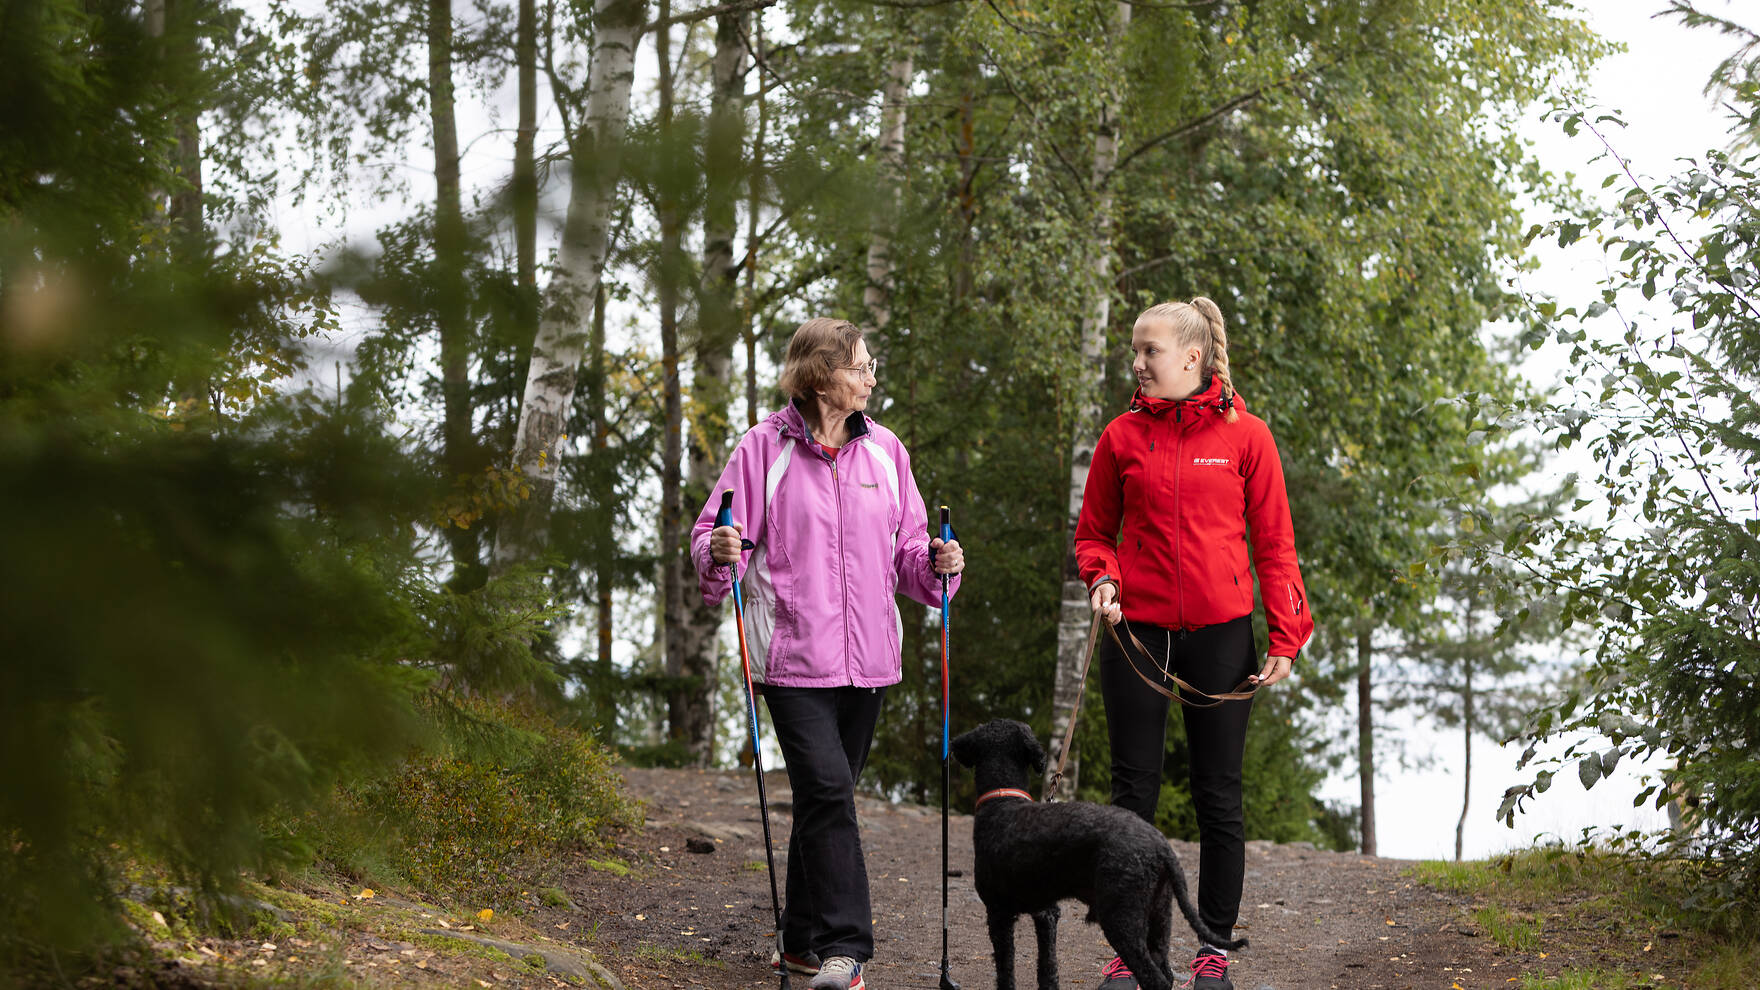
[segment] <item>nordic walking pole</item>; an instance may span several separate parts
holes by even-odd
[[[950,784],[949,743],[950,701],[948,667],[949,645],[949,619],[948,576],[941,574],[941,695],[943,722],[941,754],[942,784],[942,953],[939,990],[959,990],[959,985],[952,979],[949,962],[947,913],[948,909],[949,867],[949,796]],[[953,541],[953,533],[949,519],[949,507],[941,505],[939,535],[944,544]]]
[[[743,618],[744,607],[737,562],[728,565],[732,581],[737,636],[743,673],[746,705],[763,829],[775,928],[776,952],[782,963],[780,970],[780,990],[791,990],[787,962],[783,955],[783,927],[774,862],[773,847],[763,771],[755,697]],[[716,527],[732,526],[732,504],[734,489],[725,489],[716,518]]]

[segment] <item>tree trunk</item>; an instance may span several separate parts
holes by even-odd
[[[598,716],[597,737],[608,745],[616,738],[617,709],[612,645],[613,641],[612,588],[615,578],[615,515],[605,505],[597,515],[595,583],[596,654],[589,693],[594,711]],[[595,458],[601,460],[608,454],[610,432],[605,413],[605,323],[606,293],[602,281],[596,288],[590,343],[588,401],[592,432],[591,443]]]
[[[635,56],[646,17],[646,0],[595,0],[595,33],[585,119],[571,139],[571,188],[557,263],[534,341],[511,460],[530,487],[530,495],[517,511],[511,512],[499,531],[493,560],[497,571],[533,558],[546,548],[559,458],[585,347],[581,316],[582,304],[596,293],[608,248],[622,144],[628,117]]]
[[[180,112],[176,125],[177,144],[172,160],[179,183],[164,194],[177,256],[186,260],[203,251],[206,236],[202,205],[203,171],[198,110],[191,108]],[[142,7],[147,36],[161,39],[163,57],[176,66],[176,71],[193,74],[200,71],[202,55],[198,37],[198,11],[195,0],[146,0]]]
[[[1363,854],[1373,856],[1377,851],[1375,827],[1374,764],[1372,709],[1371,643],[1373,628],[1365,619],[1357,634],[1358,670],[1357,684],[1358,694],[1358,748],[1360,781],[1361,849]]]
[[[517,301],[515,310],[516,340],[529,340],[535,337],[538,324],[538,296],[536,278],[536,239],[538,204],[538,189],[535,156],[535,139],[537,128],[537,98],[536,83],[537,53],[535,0],[518,0],[516,35],[516,69],[518,92],[518,115],[512,171],[512,220],[515,236]]]
[[[884,360],[888,355],[886,332],[892,317],[894,274],[892,248],[902,204],[905,147],[906,101],[913,72],[913,60],[907,55],[891,61],[883,84],[879,142],[879,201],[866,260],[867,283],[862,297],[868,317],[867,339],[871,353]]]
[[[685,659],[688,652],[684,571],[687,561],[681,536],[683,512],[682,483],[683,440],[682,387],[677,315],[680,289],[682,223],[679,192],[670,177],[662,177],[657,190],[656,210],[660,231],[655,283],[662,349],[664,424],[661,469],[660,544],[660,579],[664,609],[664,670],[672,685],[667,690],[667,739],[688,745],[695,698],[704,685],[685,683]],[[662,143],[670,139],[675,122],[670,27],[664,26],[671,13],[670,0],[659,0],[658,18],[662,25],[655,35],[656,57],[659,70],[657,129]]]
[[[742,141],[744,66],[742,14],[722,14],[717,17],[716,47],[711,64],[713,85],[703,161],[705,165],[704,256],[698,308],[698,333],[693,359],[692,419],[683,518],[690,519],[690,510],[707,501],[727,455],[731,393],[730,375],[734,345],[741,331],[735,301],[738,273],[733,254]],[[680,736],[699,765],[708,766],[714,759],[714,718],[722,609],[704,605],[698,595],[690,594],[692,566],[687,551],[679,557],[686,602],[679,618],[680,672],[695,685],[681,714]]]
[[[1472,738],[1474,730],[1474,716],[1473,657],[1470,652],[1475,648],[1473,636],[1473,606],[1469,598],[1464,615],[1464,642],[1469,649],[1463,660],[1463,732],[1464,752],[1463,775],[1463,802],[1461,814],[1457,824],[1455,843],[1455,860],[1459,863],[1463,859],[1464,831],[1470,803],[1472,759]]]
[[[1114,91],[1108,95],[1094,140],[1091,185],[1094,196],[1094,238],[1088,263],[1091,297],[1081,327],[1081,359],[1073,429],[1065,531],[1072,539],[1093,454],[1101,427],[1100,393],[1105,371],[1105,350],[1113,288],[1113,215],[1111,186],[1107,181],[1117,161],[1119,95]],[[1062,747],[1076,703],[1084,689],[1082,652],[1092,620],[1088,591],[1079,573],[1071,538],[1064,560],[1056,671],[1053,690],[1052,745]],[[1066,799],[1074,795],[1080,762],[1072,753],[1066,760],[1066,778],[1053,794],[1049,772],[1056,767],[1060,754],[1054,751],[1048,764],[1045,797]],[[1113,45],[1116,49],[1130,23],[1131,6],[1122,1],[1115,6]]]
[[[184,182],[171,196],[170,213],[173,225],[186,257],[204,250],[206,238],[203,210],[203,170],[198,111],[190,109],[181,114],[177,122],[177,168]],[[192,73],[200,68],[201,50],[197,37],[196,6],[194,0],[164,0],[168,25],[180,59],[187,60]]]
[[[744,343],[747,429],[757,426],[759,410],[756,367],[757,315],[754,311],[757,264],[759,220],[763,200],[765,141],[767,134],[767,93],[770,78],[760,70],[757,97],[757,122],[753,143],[752,160],[748,173],[748,197],[746,251],[744,262],[744,300],[741,307],[741,333]],[[763,35],[763,9],[754,14],[752,48],[760,62],[764,58]]]
[[[465,227],[462,213],[460,168],[452,68],[453,39],[450,0],[429,0],[427,6],[428,94],[435,163],[436,198],[434,244],[435,260],[432,283],[440,355],[443,406],[442,457],[444,469],[455,486],[467,480],[479,468],[474,454],[469,369],[470,341],[468,303],[464,288]],[[446,528],[453,561],[452,587],[465,591],[480,586],[482,577],[476,530],[455,525]]]
[[[975,81],[980,76],[976,64],[967,62],[967,81],[962,90],[959,104],[958,185],[953,195],[961,222],[960,237],[953,288],[956,309],[962,310],[969,304],[975,288],[976,253],[975,226],[976,213],[975,182],[978,167],[975,138]]]
[[[1467,819],[1471,793],[1472,739],[1474,728],[1474,700],[1472,680],[1472,660],[1466,662],[1463,696],[1463,725],[1464,747],[1463,780],[1463,802],[1461,814],[1457,824],[1455,840],[1455,859],[1458,863],[1463,859],[1464,827]]]

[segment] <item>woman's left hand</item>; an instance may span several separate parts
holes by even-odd
[[[957,540],[944,542],[938,538],[932,538],[929,545],[933,556],[933,567],[936,573],[946,575],[962,573],[964,565],[963,550]]]
[[[1294,658],[1281,656],[1268,656],[1262,670],[1256,675],[1249,677],[1249,682],[1256,687],[1264,687],[1275,683],[1287,677],[1291,672]]]

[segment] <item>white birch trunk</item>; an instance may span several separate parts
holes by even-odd
[[[868,317],[868,341],[871,353],[883,357],[886,343],[885,332],[891,320],[895,268],[891,253],[903,192],[906,115],[906,101],[914,70],[912,58],[908,55],[891,61],[884,81],[879,140],[880,203],[866,259],[867,284],[862,297]]]
[[[1058,764],[1074,709],[1083,689],[1083,652],[1092,618],[1086,587],[1077,567],[1072,543],[1089,469],[1102,424],[1099,397],[1104,379],[1106,342],[1113,290],[1113,201],[1109,179],[1117,161],[1119,96],[1115,88],[1105,103],[1094,141],[1091,182],[1094,193],[1093,242],[1088,262],[1091,296],[1081,327],[1081,358],[1072,441],[1067,508],[1067,530],[1072,539],[1064,561],[1052,719],[1052,751],[1046,776],[1044,798],[1066,800],[1074,796],[1080,763],[1073,751],[1065,761],[1065,779],[1053,790],[1050,773]],[[1112,42],[1115,49],[1128,27],[1132,11],[1128,3],[1116,3]]]
[[[564,454],[564,432],[588,338],[587,318],[607,253],[623,137],[627,126],[635,58],[646,16],[646,0],[596,0],[594,49],[585,121],[571,142],[572,184],[556,267],[534,342],[512,455],[512,465],[530,486],[529,497],[501,525],[493,559],[498,572],[541,553],[547,541],[559,458]]]

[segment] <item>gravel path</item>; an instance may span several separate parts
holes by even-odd
[[[572,870],[564,887],[581,910],[557,913],[557,926],[569,922],[570,935],[596,954],[629,989],[644,990],[776,986],[767,966],[774,928],[755,787],[749,772],[632,769],[624,771],[628,790],[647,804],[647,827],[627,837],[618,855],[638,868],[628,876],[592,867]],[[1506,988],[1522,972],[1542,968],[1537,960],[1505,956],[1474,930],[1459,899],[1427,888],[1409,878],[1411,863],[1254,841],[1249,846],[1240,932],[1252,940],[1230,971],[1240,989]],[[940,817],[937,809],[862,798],[859,803],[875,913],[876,955],[866,971],[868,986],[878,990],[937,987],[941,954]],[[963,875],[950,880],[948,904],[949,961],[961,990],[994,990],[995,980],[982,906],[971,884],[971,816],[955,813],[950,822],[950,862]],[[1066,901],[1058,938],[1063,987],[1095,987],[1101,965],[1113,955],[1098,927],[1084,923],[1085,906]],[[779,872],[782,868],[790,822],[787,778],[776,772],[766,777]],[[1017,931],[1017,984],[1034,987],[1031,923],[1023,918]],[[1195,945],[1189,930],[1176,926],[1174,964],[1180,971]],[[1173,843],[1189,878],[1197,880],[1195,844]]]

